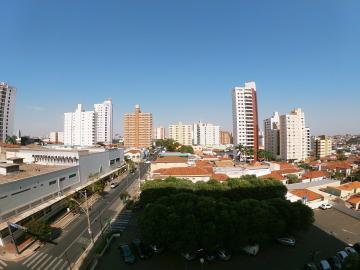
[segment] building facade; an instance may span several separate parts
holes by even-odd
[[[11,136],[13,134],[14,130],[14,118],[15,114],[16,94],[16,88],[10,86],[6,83],[4,82],[0,82],[0,101],[1,99],[0,106],[0,141],[4,142],[5,141],[7,136]]]
[[[164,140],[165,138],[165,128],[160,126],[161,127],[157,127],[155,130],[155,139],[158,140]]]
[[[297,108],[292,111],[288,114],[280,116],[280,159],[288,161],[303,161],[309,157],[310,145],[310,130],[305,127],[305,116],[301,109]]]
[[[246,147],[254,149],[254,160],[257,160],[258,143],[258,136],[259,132],[258,123],[257,95],[255,82],[246,82],[244,87],[234,87],[232,94],[232,102],[233,124],[233,136],[234,144],[237,145],[241,144]]]
[[[178,124],[174,124],[169,126],[169,138],[174,140],[179,143],[183,145],[192,145],[193,139],[193,129],[192,125],[187,125],[180,122]]]
[[[193,124],[193,144],[196,145],[209,146],[220,145],[220,126],[212,125],[214,124],[198,122]]]
[[[63,144],[64,142],[64,132],[54,131],[52,132],[50,132],[49,137],[49,142],[55,144]]]
[[[221,130],[220,133],[220,144],[223,145],[228,145],[233,143],[232,138],[232,137],[231,133],[227,131]]]
[[[96,141],[99,142],[111,144],[113,139],[113,108],[112,101],[113,100],[109,99],[102,102],[104,103],[94,105],[95,116],[96,137]]]
[[[269,118],[264,120],[264,127],[265,151],[271,152],[273,160],[274,159],[278,159],[280,156],[280,117],[278,112],[275,112],[273,116]]]
[[[153,122],[152,113],[145,113],[141,112],[140,106],[136,104],[134,113],[126,113],[124,116],[124,143],[125,147],[134,147],[143,148],[141,147],[147,148],[152,145]]]
[[[331,138],[325,135],[321,135],[323,136],[316,137],[314,141],[315,158],[320,159],[330,155],[332,152],[332,142]]]

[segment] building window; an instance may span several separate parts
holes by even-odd
[[[25,192],[31,190],[31,188],[29,188],[18,192],[16,192],[10,195],[12,196]]]
[[[72,174],[68,177],[70,178],[68,179],[76,177],[76,173]]]
[[[49,182],[49,186],[56,184],[56,180],[51,181]]]
[[[66,180],[66,177],[62,177],[61,179],[60,177],[60,182],[62,182]]]

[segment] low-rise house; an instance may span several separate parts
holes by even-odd
[[[291,202],[301,201],[305,204],[309,206],[310,208],[315,209],[319,207],[323,202],[324,201],[324,197],[322,195],[308,189],[295,189],[290,191],[289,191],[286,196],[288,200],[293,201]]]
[[[305,173],[304,173],[301,178],[302,182],[305,183],[316,181],[324,180],[325,179],[330,177],[329,173],[322,171],[310,171]]]
[[[342,198],[347,198],[355,194],[360,193],[360,182],[358,181],[354,181],[356,182],[353,182],[345,184],[335,187],[328,187],[325,189],[325,193],[326,192],[339,197]]]
[[[209,181],[212,177],[213,173],[208,170],[204,168],[194,167],[175,167],[173,168],[168,168],[158,169],[153,172],[153,179],[164,179],[168,177],[173,177],[190,180],[193,182],[204,181]]]
[[[164,169],[178,167],[189,167],[188,160],[188,158],[187,157],[177,156],[165,156],[163,157],[159,157],[156,161],[152,162],[151,167],[151,172],[152,174],[155,170]]]
[[[347,161],[333,161],[335,162],[331,162],[323,163],[321,166],[321,170],[325,171],[332,174],[338,173],[342,174],[346,177],[352,174],[352,170],[356,168],[356,166]]]
[[[360,210],[360,194],[356,194],[356,195],[351,196],[346,202],[350,204],[352,208],[354,208],[356,210]]]
[[[129,159],[133,161],[134,162],[141,162],[141,161],[143,157],[142,151],[138,149],[128,149],[130,150],[126,150],[124,156]]]

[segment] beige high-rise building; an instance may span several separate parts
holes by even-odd
[[[269,118],[264,120],[264,128],[265,146],[265,150],[271,153],[273,159],[278,159],[280,156],[280,117],[278,112],[275,112],[273,116]]]
[[[221,145],[225,145],[232,144],[232,136],[230,132],[226,131],[222,131],[224,130],[220,131],[220,143]]]
[[[331,138],[325,135],[324,135],[317,137],[315,140],[315,157],[318,159],[320,159],[330,155],[332,151],[332,142]]]
[[[153,119],[151,113],[145,113],[141,112],[139,105],[135,105],[135,113],[126,113],[124,116],[124,147],[150,147],[152,143]]]
[[[165,138],[165,128],[161,126],[159,128],[158,126],[155,130],[155,139],[158,140],[164,140]]]
[[[179,143],[183,145],[192,145],[193,137],[193,130],[192,125],[186,125],[179,122],[178,124],[174,124],[169,126],[169,138],[174,140]]]

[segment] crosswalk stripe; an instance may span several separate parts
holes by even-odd
[[[0,265],[0,270],[4,269],[3,266]]]
[[[67,263],[64,263],[60,269],[57,270],[62,270],[68,266]]]
[[[48,270],[52,265],[53,263],[57,261],[58,258],[55,257],[48,265],[44,270]]]
[[[52,269],[56,269],[62,262],[62,259],[60,259],[55,265]]]
[[[37,253],[33,253],[32,255],[25,260],[22,264],[24,265],[30,261],[31,260],[33,260],[31,259],[39,254]]]
[[[5,261],[0,260],[0,264],[5,267],[8,265],[4,262]]]
[[[45,266],[52,258],[52,256],[49,256],[38,268],[38,269],[42,269],[44,266],[45,268]]]
[[[47,258],[48,254],[44,253],[42,254],[44,254],[41,258],[40,257],[38,261],[37,259],[37,261],[32,267],[31,265],[31,269],[36,269],[36,266],[40,264],[43,260]]]
[[[25,266],[30,267],[35,261],[36,263],[36,260],[44,254],[41,253],[36,253],[36,255],[32,257],[33,258],[26,263],[24,263]]]

